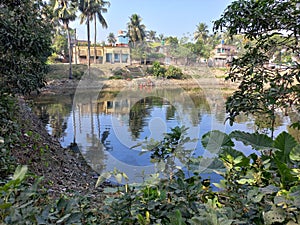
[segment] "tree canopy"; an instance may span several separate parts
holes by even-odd
[[[27,94],[34,90],[36,90],[44,85],[44,74],[46,70],[45,62],[47,61],[47,57],[51,54],[51,37],[52,29],[50,21],[45,16],[45,5],[38,1],[23,0],[25,1],[1,1],[0,14],[0,69],[1,73],[0,80],[0,90],[3,92],[17,94],[15,93]]]
[[[133,14],[130,18],[130,20],[127,25],[128,29],[128,33],[130,41],[131,42],[132,42],[134,46],[138,41],[142,41],[144,40],[146,36],[146,32],[145,30],[146,28],[144,24],[142,24],[142,19],[139,15],[135,14]]]
[[[230,36],[242,34],[246,38],[253,42],[245,46],[245,52],[239,57],[233,60],[227,79],[240,82],[238,90],[227,100],[226,106],[230,121],[233,122],[236,116],[242,112],[259,113],[267,113],[273,122],[275,118],[275,108],[282,108],[286,109],[292,105],[299,105],[299,89],[300,63],[299,59],[300,51],[299,39],[300,33],[300,11],[299,0],[293,0],[287,1],[283,0],[237,0],[228,6],[219,20],[215,21],[214,28],[216,30],[226,31]],[[278,54],[283,55],[284,53],[291,56],[289,62],[282,61],[281,59],[277,60],[276,65],[271,64]]]

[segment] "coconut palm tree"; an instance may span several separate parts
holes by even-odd
[[[128,33],[130,41],[133,45],[133,47],[135,47],[137,42],[139,41],[143,41],[145,39],[146,35],[145,28],[146,28],[144,24],[141,23],[142,19],[139,15],[135,14],[134,14],[129,18],[130,20],[127,24],[128,29]]]
[[[86,23],[87,27],[87,32],[88,46],[87,59],[88,71],[90,68],[90,21],[92,18],[91,11],[92,13],[92,0],[79,0],[79,8],[78,6],[80,13],[81,11],[80,19],[80,23],[81,25],[84,21]]]
[[[203,40],[204,44],[207,41],[209,32],[208,27],[205,23],[199,23],[196,27],[196,31],[194,33],[194,40],[199,41],[199,40]]]
[[[75,20],[76,19],[77,3],[76,1],[64,0],[56,0],[53,9],[54,18],[58,19],[59,21],[63,23],[64,28],[67,32],[68,43],[69,57],[69,79],[72,79],[72,60],[71,41],[69,25],[70,22]]]
[[[107,8],[104,7],[110,7],[110,2],[101,0],[94,0],[94,2],[92,2],[92,10],[91,14],[94,20],[94,63],[96,63],[96,48],[97,30],[97,17],[103,29],[104,28],[106,29],[108,26],[106,21],[102,14],[107,12]]]
[[[156,31],[150,30],[151,31],[147,32],[147,36],[150,42],[151,41],[156,41],[157,37],[156,39]]]
[[[114,45],[116,42],[117,41],[115,37],[114,33],[110,32],[112,33],[108,33],[110,34],[108,35],[107,40],[109,44]]]

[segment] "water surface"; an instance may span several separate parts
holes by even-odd
[[[62,146],[66,147],[73,143],[78,144],[78,149],[96,172],[100,173],[117,169],[126,173],[132,182],[140,182],[145,174],[150,174],[156,172],[157,168],[150,160],[151,152],[142,154],[142,146],[131,148],[146,139],[162,140],[164,134],[176,126],[184,126],[189,128],[187,136],[197,139],[201,139],[202,135],[212,130],[218,130],[228,133],[236,129],[246,131],[253,132],[257,129],[256,118],[240,117],[233,127],[224,122],[226,118],[224,102],[227,95],[214,92],[214,90],[207,90],[200,88],[148,88],[129,88],[118,91],[108,90],[95,91],[91,90],[78,92],[67,95],[45,95],[34,99],[34,110],[43,121],[50,134],[58,138]],[[204,150],[200,140],[185,145],[186,149],[192,150],[190,157],[207,156],[211,154]],[[283,117],[277,121],[275,134],[287,129],[288,119]],[[250,154],[252,150],[237,143],[246,154]],[[205,174],[203,176],[211,176],[211,174]]]

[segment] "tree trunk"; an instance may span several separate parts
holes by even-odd
[[[96,48],[96,44],[97,30],[97,22],[96,24],[97,21],[96,14],[94,14],[94,62],[96,65],[96,58],[97,54],[95,53],[97,53]]]
[[[72,51],[71,40],[70,33],[68,23],[65,23],[65,28],[67,31],[68,44],[69,56],[69,79],[70,79],[74,78],[72,76],[72,53],[71,49]]]
[[[88,70],[90,70],[90,15],[87,15],[87,28],[88,44],[88,49],[87,60]]]

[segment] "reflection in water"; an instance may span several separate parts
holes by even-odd
[[[150,90],[141,90],[127,89],[120,91],[82,92],[77,94],[76,100],[73,105],[73,95],[67,96],[45,96],[35,99],[34,111],[43,121],[52,135],[60,138],[62,146],[77,145],[84,157],[96,172],[111,171],[115,168],[126,173],[132,181],[140,181],[142,174],[149,174],[156,171],[150,160],[150,153],[141,154],[141,148],[130,149],[146,138],[158,140],[162,139],[164,134],[176,126],[185,126],[189,128],[187,135],[191,138],[201,138],[203,134],[214,129],[229,132],[235,129],[247,131],[254,131],[255,127],[248,117],[239,117],[242,121],[233,127],[225,126],[224,122],[226,117],[224,113],[224,98],[217,98],[213,95],[205,94],[200,88],[184,90],[180,88],[166,89],[154,88]],[[186,145],[187,149],[192,149],[193,156],[205,155],[205,151],[202,146],[200,141]],[[285,128],[282,121],[278,120],[278,130]]]
[[[37,101],[33,109],[36,115],[41,119],[43,124],[48,128],[49,133],[53,136],[58,138],[62,138],[64,137],[64,133],[67,127],[67,119],[71,110],[72,106],[72,102],[73,96],[64,96],[63,98],[59,98],[51,96],[45,96],[41,99],[37,99]]]

